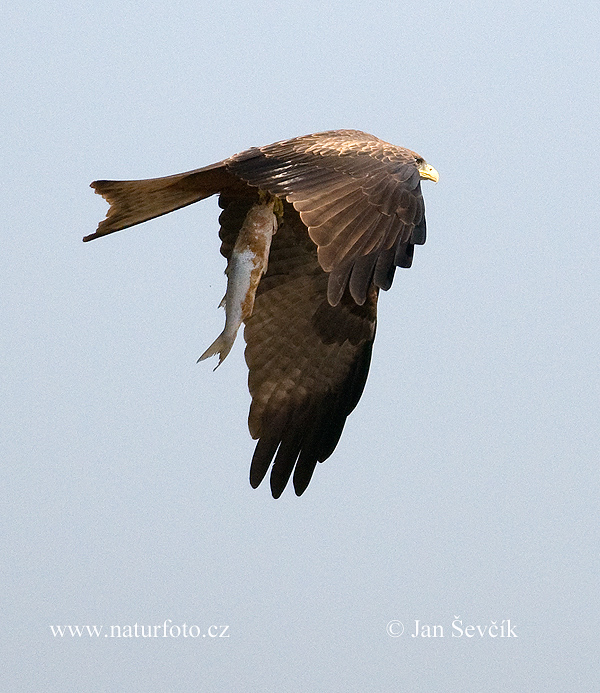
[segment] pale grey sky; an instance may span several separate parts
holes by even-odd
[[[598,599],[599,205],[599,12],[597,2],[513,2],[342,3],[134,2],[28,3],[1,10],[0,53],[3,67],[0,181],[3,223],[1,260],[2,458],[4,462],[3,677],[9,691],[48,691],[596,691]],[[304,497],[290,491],[274,502],[266,484],[253,492],[247,481],[253,445],[246,427],[248,398],[242,339],[219,370],[195,360],[223,328],[223,312],[216,309],[225,288],[214,199],[89,244],[80,243],[104,215],[107,205],[86,186],[95,178],[152,178],[206,165],[251,146],[332,128],[357,128],[420,152],[441,174],[439,185],[424,184],[429,236],[409,271],[398,270],[393,288],[381,296],[378,331],[368,385],[334,455],[318,468]],[[198,626],[199,637],[105,638],[111,626],[158,625]],[[455,637],[454,619],[483,628],[509,620],[518,637]],[[50,625],[104,626],[100,637],[53,637]],[[443,626],[443,638],[411,637],[416,623]],[[210,625],[229,627],[225,638],[206,636]],[[405,624],[402,637],[386,634],[391,620]]]

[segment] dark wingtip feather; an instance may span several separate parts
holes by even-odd
[[[354,409],[364,389],[371,359],[372,341],[368,341],[364,345],[346,381],[337,393],[329,392],[317,401],[313,400],[309,406],[274,425],[274,420],[271,421],[272,428],[270,437],[261,438],[257,443],[250,470],[250,484],[255,489],[262,482],[273,462],[270,478],[271,493],[275,499],[280,498],[293,473],[293,486],[297,496],[302,495],[308,486],[318,462],[322,462],[332,454],[340,439],[347,417]]]
[[[253,488],[257,488],[263,480],[266,475],[279,444],[279,441],[271,438],[261,438],[257,443],[250,467],[250,483]]]
[[[308,460],[303,460],[302,457],[298,460],[293,477],[293,483],[295,494],[300,497],[305,491],[309,484],[317,464],[317,459],[315,458]]]

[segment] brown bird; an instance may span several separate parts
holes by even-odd
[[[230,350],[241,322],[245,323],[246,358],[252,402],[249,415],[249,428],[252,438],[258,440],[250,468],[250,484],[256,489],[273,463],[270,479],[272,494],[278,499],[292,474],[296,495],[304,493],[317,464],[331,456],[340,438],[346,419],[359,402],[366,382],[375,334],[378,289],[390,289],[396,266],[408,268],[412,262],[414,245],[425,243],[426,227],[420,179],[438,181],[438,172],[414,152],[356,130],[336,130],[304,136],[245,151],[210,166],[163,178],[127,181],[95,181],[90,185],[111,204],[106,217],[86,242],[168,213],[213,195],[219,194],[221,252],[227,259],[227,292],[222,304],[226,310],[226,328],[200,360],[218,353],[220,364]]]

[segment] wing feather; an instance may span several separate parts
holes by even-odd
[[[329,300],[342,297],[345,286],[339,284],[355,275],[348,265],[360,262],[351,294],[361,303],[365,302],[369,284],[363,279],[377,264],[377,257],[359,260],[364,255],[385,253],[395,243],[396,252],[387,253],[379,265],[380,271],[370,273],[377,286],[389,288],[390,271],[388,265],[398,257],[400,266],[405,266],[408,253],[404,244],[425,214],[416,153],[395,146],[359,131],[342,130],[315,134],[248,150],[226,160],[227,168],[249,184],[285,197],[299,211],[310,237],[319,249],[318,258],[322,268],[330,274]],[[362,235],[370,236],[367,243],[357,242]]]
[[[291,204],[285,202],[283,218],[272,242],[268,269],[257,290],[253,314],[246,322],[244,333],[249,374],[248,382],[252,400],[249,418],[249,427],[252,437],[258,440],[251,466],[250,481],[254,487],[260,483],[273,462],[270,482],[273,495],[278,497],[293,474],[296,494],[304,491],[318,462],[327,458],[336,446],[346,419],[357,403],[366,381],[375,329],[377,289],[373,286],[365,305],[359,307],[347,291],[335,307],[327,299],[328,277],[318,263],[316,247],[306,234],[306,228]],[[224,243],[235,234],[235,226],[243,216],[243,205],[233,200],[228,203],[222,195],[221,236]]]

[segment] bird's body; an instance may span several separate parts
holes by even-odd
[[[165,178],[136,181],[97,181],[91,186],[110,203],[109,213],[88,241],[150,219],[219,193],[221,252],[227,259],[226,329],[200,358],[219,353],[221,362],[230,349],[241,321],[245,322],[246,357],[252,401],[249,418],[250,433],[257,441],[249,478],[254,488],[262,481],[272,462],[271,487],[274,498],[280,496],[292,473],[296,494],[304,493],[317,463],[331,455],[340,437],[346,419],[359,400],[366,382],[375,332],[378,292],[390,288],[396,266],[410,267],[414,245],[425,242],[425,219],[420,179],[438,180],[437,172],[415,153],[356,130],[338,130],[301,137],[246,151],[211,166]]]

